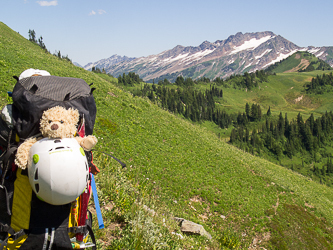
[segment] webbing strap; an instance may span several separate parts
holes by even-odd
[[[55,228],[52,228],[51,237],[50,241],[49,250],[51,250],[53,245],[55,232]]]
[[[95,175],[91,174],[91,184],[94,200],[94,202],[96,210],[97,216],[99,227],[99,229],[103,229],[104,227],[103,217],[102,216],[100,207],[98,198],[96,185],[95,183],[94,176]]]
[[[92,248],[92,250],[96,250],[96,240],[92,229],[90,225],[87,225],[87,228],[92,241],[94,245]]]
[[[46,250],[47,246],[48,238],[48,228],[45,228],[45,234],[43,246],[42,250]]]
[[[2,168],[2,173],[0,185],[4,185],[4,181],[8,170],[9,168],[9,159],[12,155],[17,149],[17,146],[13,146],[8,149],[7,150],[3,157],[2,162],[5,163],[4,168],[3,170]]]
[[[0,191],[1,193],[1,189],[5,194],[6,204],[7,210],[7,214],[11,216],[11,211],[9,201],[9,196],[7,190],[8,189],[4,186],[0,185]]]

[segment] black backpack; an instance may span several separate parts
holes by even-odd
[[[8,240],[16,240],[22,238],[24,243],[21,245],[20,249],[51,249],[72,249],[72,245],[68,233],[78,233],[85,234],[89,233],[94,242],[94,238],[91,228],[91,215],[88,211],[88,218],[85,226],[68,228],[69,215],[72,208],[72,204],[57,206],[51,205],[40,200],[36,196],[32,191],[31,196],[31,200],[17,206],[15,197],[20,195],[17,186],[23,184],[17,184],[27,180],[27,170],[17,169],[14,163],[15,152],[17,148],[25,139],[40,134],[39,127],[40,119],[44,111],[55,106],[61,106],[67,108],[74,108],[78,110],[80,114],[80,124],[84,127],[86,136],[92,134],[96,116],[96,106],[93,95],[94,88],[91,88],[83,79],[65,77],[51,76],[34,76],[19,80],[17,77],[14,77],[17,81],[12,93],[13,104],[12,105],[12,126],[10,126],[0,117],[0,121],[0,228],[0,249],[7,245]],[[17,207],[23,206],[29,204],[30,213],[27,226],[19,230],[14,230],[12,225],[17,216],[13,210]],[[86,153],[89,164],[93,165],[91,152]],[[47,238],[45,232],[50,232],[51,239]]]

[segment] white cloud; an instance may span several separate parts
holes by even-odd
[[[91,15],[95,15],[97,13],[93,10],[88,14]]]
[[[56,0],[52,0],[54,1],[37,1],[37,3],[41,6],[54,6],[58,5],[58,1]]]
[[[90,15],[94,15],[98,14],[101,15],[106,13],[106,11],[105,10],[99,9],[97,12],[93,10],[88,14]]]

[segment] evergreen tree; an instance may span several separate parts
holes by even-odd
[[[250,107],[249,103],[246,103],[245,108],[245,112],[248,119],[250,118]]]
[[[269,105],[269,109],[267,111],[267,116],[271,116],[271,110]]]
[[[38,44],[42,49],[46,50],[46,47],[43,41],[43,37],[41,35],[40,38],[38,40]]]
[[[35,43],[37,43],[36,36],[36,34],[34,30],[30,30],[30,28],[28,32],[29,36],[29,41],[31,41]]]

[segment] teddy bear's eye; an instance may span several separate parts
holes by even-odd
[[[60,123],[63,124],[65,122],[61,120]]]
[[[52,120],[47,121],[50,123],[48,124],[52,123]]]

